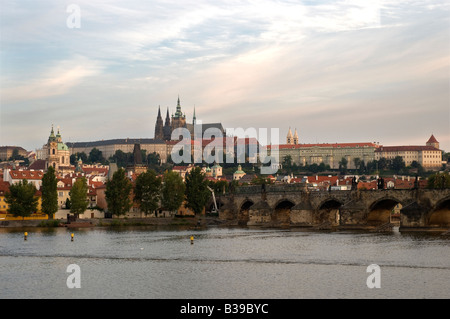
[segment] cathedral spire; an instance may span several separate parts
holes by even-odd
[[[180,99],[178,95],[178,98],[176,110],[175,117],[178,118],[182,117],[183,115],[181,111]]]
[[[159,105],[158,113],[158,117],[156,118],[162,118],[161,115],[160,107]]]
[[[196,123],[196,119],[195,106],[194,107],[193,121],[193,125],[197,124]]]

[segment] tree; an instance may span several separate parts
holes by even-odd
[[[206,204],[209,199],[211,194],[207,187],[208,185],[208,181],[205,176],[200,167],[194,167],[186,176],[186,207],[191,208],[195,214],[200,214],[203,210]]]
[[[432,189],[437,189],[450,188],[450,176],[448,172],[444,172],[446,173],[436,173],[428,177],[427,188]]]
[[[170,211],[176,211],[182,204],[184,200],[185,196],[185,185],[181,177],[176,172],[170,171],[165,172],[163,179],[162,194],[161,202],[162,200],[162,206],[166,209]]]
[[[126,176],[124,168],[120,168],[119,170],[115,172],[111,180],[106,183],[106,188],[105,195],[108,207],[108,211],[115,215],[119,216],[124,215],[130,210],[132,206],[132,202],[130,197],[131,193],[133,187],[132,184]]]
[[[94,148],[90,151],[89,155],[88,160],[90,163],[99,163],[104,162],[105,159],[103,158],[102,151],[98,150],[100,149]]]
[[[49,219],[53,219],[53,215],[58,211],[58,202],[57,185],[57,181],[55,173],[53,166],[49,166],[47,173],[43,175],[42,182],[42,211],[47,214]]]
[[[405,168],[405,162],[404,162],[402,157],[400,156],[396,156],[393,160],[391,164],[392,169],[398,174],[399,172]]]
[[[9,191],[5,195],[5,202],[9,205],[8,212],[10,214],[12,214],[16,217],[20,217],[24,218],[29,216],[37,210],[38,201],[38,197],[35,196],[36,192],[36,187],[25,179],[17,183],[13,184],[9,187]]]
[[[346,174],[347,170],[348,159],[347,161],[347,159],[343,157],[339,163],[339,170],[341,173],[342,174]]]
[[[131,153],[125,153],[121,150],[117,150],[114,155],[110,157],[110,160],[117,163],[117,166],[120,168],[126,167],[130,161],[131,159]]]
[[[71,190],[69,194],[71,203],[70,208],[70,212],[74,214],[78,218],[78,214],[83,214],[86,210],[88,206],[88,198],[87,194],[88,192],[88,188],[86,178],[82,177],[82,178],[77,179],[73,185]]]
[[[134,198],[139,204],[141,209],[146,215],[156,210],[159,206],[160,195],[161,187],[161,178],[157,176],[155,170],[148,170],[148,171],[139,175],[136,180],[134,192]]]

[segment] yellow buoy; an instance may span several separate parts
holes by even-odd
[[[192,236],[190,237],[191,243],[192,245],[194,242],[194,236]]]
[[[27,240],[28,233],[26,232],[24,232],[24,240]]]
[[[75,240],[74,239],[74,233],[72,233],[71,236],[71,241]]]

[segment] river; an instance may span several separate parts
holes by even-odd
[[[450,238],[435,234],[401,233],[396,230],[387,234],[349,231],[324,232],[295,229],[286,230],[278,229],[227,228],[215,227],[200,230],[178,229],[153,229],[142,227],[138,228],[102,228],[71,230],[65,228],[47,229],[28,229],[27,241],[23,239],[24,229],[0,229],[0,298],[26,299],[56,298],[199,299],[245,299],[360,298],[450,298]],[[369,288],[367,282],[372,273],[366,270],[372,263],[379,266],[378,276],[380,288]],[[68,278],[76,273],[80,288],[69,289]],[[76,265],[78,270],[67,269],[69,265]],[[69,236],[74,232],[74,240]],[[194,235],[194,243],[189,239]]]

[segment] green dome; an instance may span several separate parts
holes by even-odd
[[[67,145],[63,143],[59,143],[58,142],[57,147],[58,150],[69,151],[69,149]]]
[[[233,174],[246,174],[243,170],[242,172],[242,168],[240,164],[238,167],[238,170]]]

